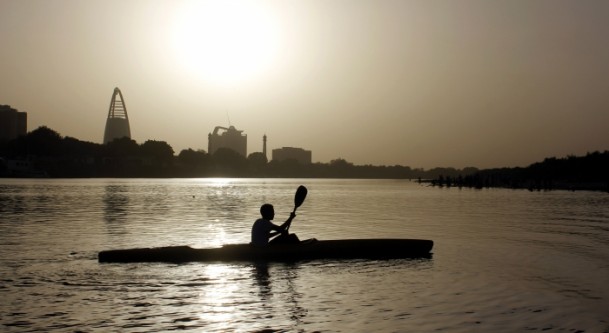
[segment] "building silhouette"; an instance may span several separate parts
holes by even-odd
[[[111,99],[104,135],[103,143],[106,144],[116,139],[126,137],[131,138],[130,128],[128,116],[126,107],[123,96],[119,88],[115,88]]]
[[[18,110],[14,109],[8,105],[0,105],[0,142],[5,141],[9,141],[14,139],[20,136],[27,134],[27,112],[19,112]]]
[[[263,136],[263,155],[266,161],[267,160],[268,162],[267,151],[267,137],[265,133]]]
[[[287,147],[283,147],[279,149],[273,149],[272,154],[272,160],[275,161],[295,160],[301,164],[308,164],[312,163],[312,152],[301,148]]]
[[[233,126],[229,126],[229,128],[222,127],[217,125],[214,129],[213,133],[209,133],[208,138],[208,154],[214,154],[219,148],[226,148],[231,149],[243,156],[246,157],[247,151],[247,135],[242,134],[243,130],[238,130]],[[221,134],[218,131],[223,130]]]

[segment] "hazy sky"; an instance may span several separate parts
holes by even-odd
[[[415,167],[481,167],[525,166],[551,156],[582,155],[595,150],[609,150],[609,0],[502,0],[390,1],[327,0],[227,1],[31,0],[0,0],[0,101],[28,114],[28,131],[45,124],[65,136],[101,143],[113,87],[122,89],[130,120],[132,136],[139,144],[149,139],[167,141],[177,153],[184,148],[207,149],[207,135],[217,126],[233,125],[248,135],[248,153],[262,150],[262,135],[267,133],[269,150],[289,145],[311,150],[314,162],[326,162],[339,157],[356,164],[392,165],[397,164]]]

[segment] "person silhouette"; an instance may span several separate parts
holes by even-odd
[[[260,211],[262,218],[257,219],[252,226],[251,235],[251,244],[255,246],[265,246],[269,243],[270,239],[278,235],[283,235],[283,238],[288,238],[288,233],[287,229],[296,215],[293,211],[290,216],[282,225],[278,226],[271,222],[274,218],[275,214],[273,205],[267,203],[261,206]],[[275,238],[271,242],[277,241],[278,242],[286,242],[284,241],[280,241],[280,237]]]

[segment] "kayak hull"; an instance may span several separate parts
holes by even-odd
[[[433,241],[417,239],[364,239],[324,240],[320,241],[312,239],[295,244],[276,244],[260,247],[247,244],[231,244],[216,248],[198,249],[187,246],[178,246],[101,251],[98,256],[99,262],[108,263],[151,262],[169,262],[173,263],[194,262],[267,261],[291,261],[329,259],[385,259],[431,257],[430,251],[433,247]]]

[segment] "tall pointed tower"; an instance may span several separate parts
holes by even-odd
[[[104,144],[107,144],[115,139],[124,137],[131,138],[130,131],[130,127],[126,107],[123,96],[119,88],[117,86],[114,90],[110,104],[104,135]]]

